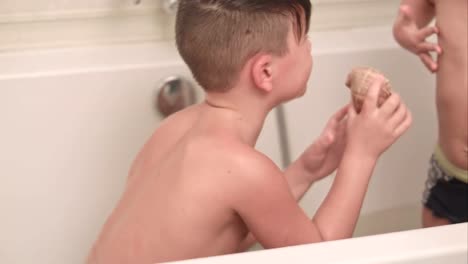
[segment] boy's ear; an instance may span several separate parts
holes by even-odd
[[[273,59],[271,55],[263,54],[255,58],[252,65],[252,76],[255,86],[261,90],[265,92],[270,92],[273,88],[273,84],[272,79],[273,81],[272,59]]]

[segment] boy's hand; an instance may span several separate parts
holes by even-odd
[[[442,52],[441,47],[437,44],[432,43],[425,41],[429,36],[440,33],[438,27],[430,27],[418,28],[413,12],[409,6],[404,5],[400,7],[399,14],[394,26],[394,36],[400,44],[402,46],[416,55],[418,55],[426,67],[433,73],[438,70],[438,64],[432,57],[430,53],[435,51],[439,56]]]
[[[400,96],[394,93],[387,100],[379,109],[377,106],[379,92],[384,83],[383,78],[378,78],[369,89],[360,114],[357,114],[353,107],[349,107],[347,127],[347,150],[363,159],[368,159],[375,160],[403,134],[410,126],[412,122],[412,116],[405,104],[401,101]]]
[[[346,124],[347,122],[346,117],[350,107],[350,104],[341,109],[331,117],[322,133],[321,134],[304,153],[301,157],[305,168],[315,178],[310,180],[315,181],[327,176],[334,172],[337,168],[341,160],[346,143]]]

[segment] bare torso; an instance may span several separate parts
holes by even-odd
[[[439,124],[439,143],[446,156],[453,164],[462,169],[468,169],[468,75],[468,40],[468,26],[467,15],[468,11],[467,0],[433,0],[436,7],[436,23],[440,30],[439,43],[443,50],[443,54],[438,59],[439,69],[437,73],[437,104]]]
[[[229,209],[230,185],[229,172],[223,171],[231,165],[223,164],[223,160],[211,157],[222,156],[215,151],[225,151],[222,145],[217,145],[216,140],[206,140],[206,133],[213,133],[204,130],[206,123],[200,125],[200,115],[203,115],[203,106],[198,105],[177,113],[164,122],[144,147],[133,164],[126,189],[119,203],[107,221],[88,259],[88,263],[155,263],[222,254],[232,253],[237,251],[241,242],[248,233],[244,224],[234,211]],[[210,152],[210,164],[206,163],[206,152]]]

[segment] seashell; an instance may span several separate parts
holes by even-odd
[[[392,89],[389,81],[382,73],[375,69],[368,67],[355,67],[350,73],[347,78],[346,85],[350,90],[351,92],[353,104],[355,108],[358,113],[362,110],[362,106],[367,94],[368,90],[377,78],[384,78],[384,84],[381,88],[379,95],[378,102],[378,107],[380,107],[391,94]]]

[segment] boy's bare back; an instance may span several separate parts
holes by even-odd
[[[109,219],[90,257],[90,263],[117,263],[125,260],[129,263],[149,263],[153,260],[167,261],[236,252],[247,233],[247,229],[237,214],[231,208],[232,199],[240,194],[233,193],[243,183],[238,172],[246,170],[238,165],[247,160],[261,162],[260,154],[237,143],[229,135],[224,133],[224,126],[229,126],[229,122],[224,122],[219,118],[226,113],[214,113],[202,104],[191,107],[172,116],[161,125],[142,150],[135,161],[130,174],[127,189],[118,206]]]
[[[438,42],[444,52],[438,57],[437,86],[437,103],[439,122],[439,142],[442,149],[452,163],[461,169],[468,170],[468,75],[468,17],[468,0],[433,0],[435,7],[435,11],[436,25],[440,31],[438,38]]]

